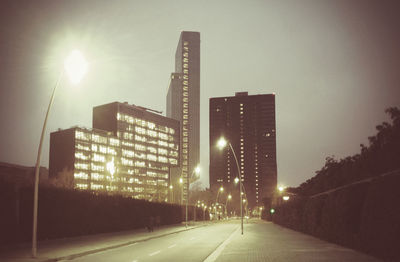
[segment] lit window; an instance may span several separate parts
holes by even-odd
[[[106,154],[107,152],[107,147],[100,145],[99,147],[99,151],[102,153]]]
[[[80,131],[76,130],[75,134],[75,138],[79,140],[89,141],[90,139],[90,135],[91,134]]]
[[[160,138],[164,140],[168,140],[168,135],[163,133],[159,133],[159,138]]]
[[[130,150],[128,150],[122,149],[122,155],[126,157],[130,157],[130,158],[134,157],[134,152]]]
[[[107,150],[108,154],[115,155],[117,155],[117,153],[115,149],[111,147],[108,147]]]
[[[158,161],[163,163],[167,163],[168,161],[168,159],[166,157],[162,156],[158,156]]]
[[[77,184],[76,183],[75,188],[80,189],[87,189],[88,187],[88,185],[86,184]]]
[[[79,159],[86,160],[90,157],[86,155],[82,152],[75,152],[75,158]]]
[[[79,179],[88,179],[88,174],[83,172],[77,172],[79,173],[74,173],[74,178]]]
[[[85,163],[75,163],[74,165],[75,169],[80,169],[87,170],[89,169],[89,165]]]
[[[92,171],[91,175],[91,179],[94,180],[102,180],[104,179],[104,175],[100,175],[99,173],[93,173]]]
[[[104,164],[105,160],[105,156],[94,153],[93,155],[93,159],[91,160],[98,162],[103,162]]]
[[[84,145],[79,143],[77,145],[76,143],[76,148],[80,150],[90,151],[90,149],[88,145]]]
[[[147,148],[148,151],[154,154],[158,153],[157,152],[157,149],[153,147],[149,146]]]
[[[104,188],[104,186],[100,184],[97,184],[91,183],[91,189],[94,190],[100,190]]]
[[[107,138],[96,134],[92,134],[92,141],[98,143],[102,143],[106,144],[107,142]]]
[[[153,161],[157,161],[157,156],[156,155],[148,154],[147,155],[147,160]]]
[[[151,130],[147,130],[147,134],[151,137],[157,137],[158,136],[158,132]]]
[[[135,144],[135,150],[145,151],[146,150],[146,146],[145,146],[141,144]]]
[[[104,171],[104,166],[100,165],[97,165],[93,163],[91,163],[91,170],[96,171],[104,172],[102,171]]]

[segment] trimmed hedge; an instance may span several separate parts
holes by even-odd
[[[312,197],[297,199],[276,207],[272,219],[275,223],[336,243],[365,252],[384,259],[396,260],[400,260],[400,172],[389,175],[379,177],[369,182],[358,183],[324,194],[317,195]]]
[[[148,223],[151,217],[160,217],[160,225],[181,223],[185,210],[181,206],[167,203],[150,202],[114,195],[96,194],[88,192],[46,187],[41,186],[39,190],[38,223],[38,240],[69,237],[92,234],[144,228]],[[33,192],[32,187],[24,187],[14,190],[14,184],[1,182],[0,187],[0,203],[2,211],[0,229],[0,244],[6,244],[18,242],[30,241],[32,232]],[[193,217],[193,209],[192,206],[189,210],[189,217]]]

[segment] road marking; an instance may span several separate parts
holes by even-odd
[[[131,262],[138,262],[138,260],[134,260]]]
[[[235,235],[235,234],[239,232],[240,227],[238,227],[221,245],[212,253],[202,262],[213,262],[217,259],[224,249],[232,240]]]
[[[161,252],[161,250],[159,250],[154,252],[150,254],[149,255],[149,256],[153,256]]]
[[[175,247],[177,245],[175,244],[172,245],[168,247],[169,249]]]
[[[133,243],[126,246],[132,246],[138,244],[138,242]]]

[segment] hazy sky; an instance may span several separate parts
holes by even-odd
[[[266,1],[188,1],[57,1],[44,1],[1,1],[0,9],[0,161],[30,166],[34,166],[43,122],[52,90],[62,67],[63,59],[71,49],[79,48],[90,62],[89,72],[79,86],[72,86],[64,80],[58,90],[49,119],[44,145],[41,164],[48,167],[49,133],[60,128],[64,129],[76,125],[91,127],[92,110],[94,106],[116,101],[127,102],[165,112],[166,96],[170,73],[174,71],[175,52],[181,30],[201,32],[201,149],[202,183],[208,187],[209,140],[209,97],[232,96],[239,91],[248,91],[250,95],[276,93],[278,182],[294,187],[311,177],[323,166],[325,157],[331,155],[341,158],[359,152],[359,143],[367,143],[367,137],[374,134],[376,125],[387,119],[384,109],[390,106],[400,106],[400,9],[396,1],[324,1],[320,0]]]

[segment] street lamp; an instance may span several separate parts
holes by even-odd
[[[181,200],[180,201],[182,206],[183,198],[183,179],[181,176],[179,179],[179,183],[181,186]]]
[[[218,199],[220,192],[223,192],[224,190],[225,189],[221,186],[218,190],[216,198],[216,202],[215,200],[216,204],[218,204]]]
[[[173,189],[173,185],[171,185],[169,186],[170,192],[170,202],[173,203],[174,203]]]
[[[241,233],[243,236],[243,204],[242,187],[242,183],[241,174],[238,161],[234,150],[230,142],[229,142],[222,137],[221,137],[218,142],[217,144],[218,146],[221,150],[228,144],[234,156],[236,163],[238,171],[239,182],[240,194],[240,203],[241,221]]]
[[[291,198],[288,196],[284,196],[282,197],[284,201],[287,201]]]
[[[231,200],[232,198],[233,197],[229,194],[227,197],[225,207],[225,214],[227,217],[227,206],[228,200]]]
[[[187,188],[186,205],[186,213],[185,226],[187,229],[188,219],[188,208],[189,192],[190,182],[189,180],[191,179],[187,179]],[[200,174],[200,168],[198,165],[193,171],[191,175],[192,178],[196,172],[197,175],[198,174]],[[182,191],[183,193],[183,190]]]
[[[37,251],[37,223],[38,201],[38,196],[39,174],[40,165],[41,153],[43,142],[44,135],[50,110],[54,100],[55,93],[65,72],[73,85],[79,83],[82,78],[87,71],[88,67],[88,64],[83,56],[80,51],[74,49],[64,62],[64,69],[61,71],[53,90],[47,110],[41,134],[37,156],[36,164],[35,169],[34,191],[33,214],[33,220],[32,243],[32,257],[36,259]]]

